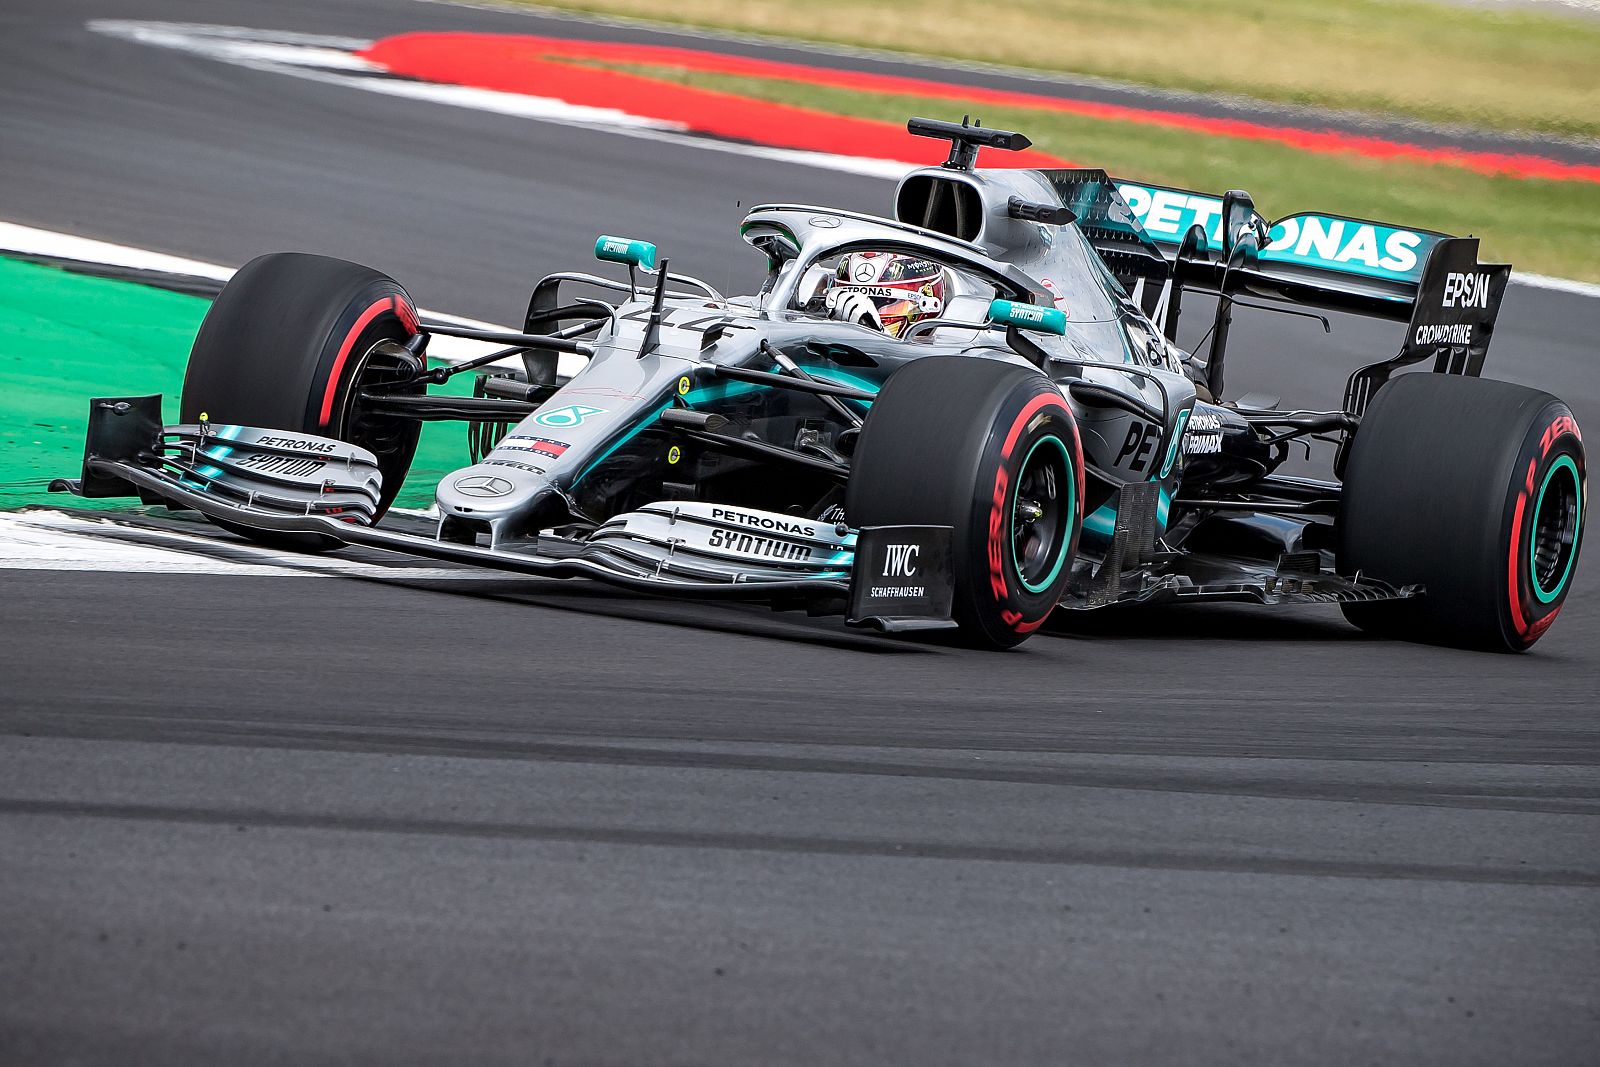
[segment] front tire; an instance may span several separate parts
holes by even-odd
[[[1041,625],[1055,607],[1069,578],[1081,522],[1084,468],[1077,426],[1063,395],[1047,378],[1030,368],[980,357],[930,356],[911,361],[889,378],[868,414],[855,450],[845,506],[847,520],[857,527],[892,525],[939,525],[953,527],[954,591],[953,614],[965,642],[980,647],[1015,647]]]
[[[362,411],[358,393],[365,387],[399,378],[403,369],[373,352],[382,341],[402,343],[419,331],[418,317],[411,299],[397,282],[377,271],[346,261],[300,253],[276,253],[255,258],[235,273],[207,313],[192,348],[181,396],[180,417],[184,423],[197,422],[203,413],[211,422],[295,431],[341,440],[366,448],[376,454],[383,480],[376,519],[390,506],[405,479],[416,448],[421,425],[415,421],[369,416]],[[227,525],[256,540],[299,548],[333,547],[328,539],[261,534]]]
[[[1532,646],[1555,620],[1570,588],[1580,547],[1586,500],[1584,455],[1580,432],[1569,408],[1551,394],[1503,382],[1416,372],[1393,380],[1375,396],[1353,441],[1345,473],[1339,535],[1341,572],[1363,573],[1394,584],[1422,583],[1426,591],[1412,600],[1345,605],[1346,618],[1374,634],[1480,649],[1520,652]]]

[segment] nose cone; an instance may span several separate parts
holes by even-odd
[[[492,521],[525,513],[546,493],[553,488],[547,476],[517,467],[485,464],[478,464],[453,473],[440,483],[435,494],[441,515]]]

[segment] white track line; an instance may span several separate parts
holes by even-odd
[[[275,565],[234,563],[201,555],[92,536],[104,524],[90,521],[74,522],[59,513],[0,514],[0,570],[101,571],[179,574],[226,573],[247,576],[276,575],[316,575]]]
[[[1525,286],[1556,291],[1591,298],[1600,298],[1600,284],[1540,275],[1527,272],[1512,271],[1511,281]]]
[[[225,281],[234,273],[232,269],[215,264],[18,224],[0,221],[0,249],[28,254]]]
[[[507,580],[516,576],[463,568],[386,566],[329,555],[304,555],[270,550],[239,542],[223,543],[199,533],[140,526],[127,527],[85,512],[32,511],[0,514],[0,570],[104,571],[176,574],[224,574],[238,576],[351,577],[397,580],[439,580],[462,581]],[[117,530],[127,530],[127,536],[162,542],[157,545],[116,536]],[[245,560],[214,555],[220,549]]]
[[[104,19],[86,23],[91,31],[152,46],[173,49],[232,64],[370,92],[413,99],[728,154],[896,180],[912,165],[906,162],[720,141],[689,133],[684,124],[638,116],[616,109],[576,105],[560,99],[454,85],[371,76],[382,69],[348,53],[335,62],[328,59],[329,50],[358,49],[373,42],[363,40],[295,34],[233,26]]]
[[[246,27],[125,20],[91,20],[87,25],[92,31],[148,45],[182,51],[233,64],[351,88],[643,139],[678,144],[703,150],[778,161],[890,180],[902,178],[911,163],[722,142],[684,133],[683,127],[614,110],[579,106],[557,99],[416,81],[372,77],[373,64],[349,53],[372,42],[361,39],[266,31]],[[1517,284],[1591,298],[1600,297],[1600,285],[1521,272],[1511,276]],[[680,27],[661,27],[663,32],[687,36],[736,38],[741,35],[706,33]],[[644,25],[637,20],[583,17],[575,20]],[[571,14],[533,8],[523,12],[574,19]],[[886,54],[879,57],[914,62],[914,57]],[[812,44],[795,41],[794,46],[829,51]],[[513,11],[500,5],[461,4]],[[425,0],[452,3],[460,0]]]
[[[226,281],[235,273],[235,269],[216,264],[9,222],[0,221],[0,253],[10,252]],[[429,346],[429,355],[448,363],[462,362],[501,346],[465,339],[435,335]],[[509,327],[420,308],[423,318],[467,328],[506,331]],[[569,376],[583,366],[583,357],[563,353],[560,372]]]

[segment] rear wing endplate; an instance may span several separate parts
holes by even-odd
[[[1440,238],[1432,247],[1419,279],[1404,343],[1395,358],[1358,369],[1348,381],[1344,410],[1356,415],[1362,415],[1371,399],[1396,369],[1433,359],[1435,372],[1479,376],[1511,270],[1510,264],[1483,264],[1478,262],[1478,238]]]

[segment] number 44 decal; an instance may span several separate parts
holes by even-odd
[[[578,426],[590,416],[606,413],[604,409],[579,405],[570,405],[548,411],[541,411],[534,416],[534,422],[544,426],[558,428],[569,428]]]

